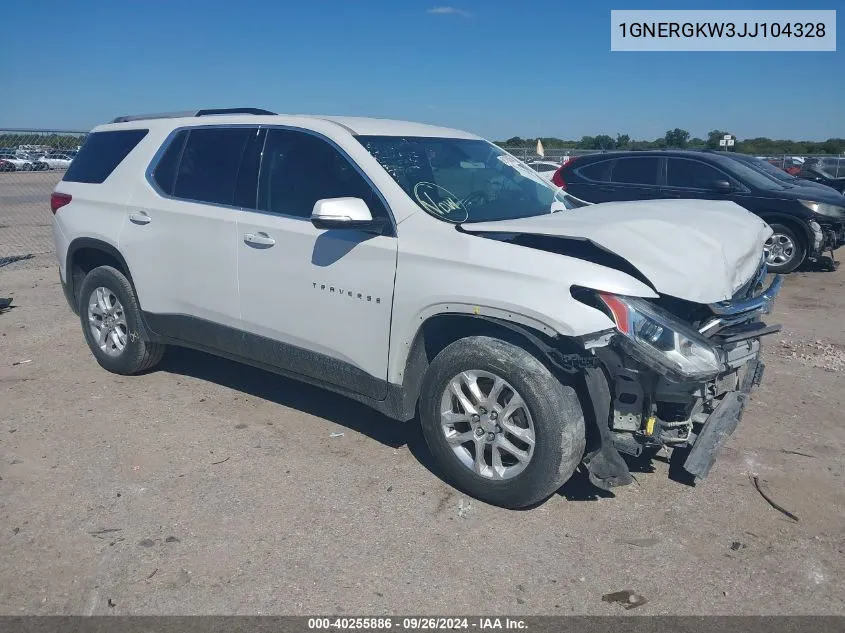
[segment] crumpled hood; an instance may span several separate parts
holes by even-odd
[[[730,299],[757,271],[763,255],[763,246],[772,231],[763,220],[732,202],[724,201],[663,199],[646,201],[601,203],[577,209],[521,219],[462,224],[461,229],[469,233],[529,234],[588,240],[626,260],[649,280],[659,293],[698,303],[713,303]]]

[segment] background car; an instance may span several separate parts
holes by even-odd
[[[823,190],[829,194],[841,192],[829,186],[813,180],[799,178],[777,167],[769,161],[764,160],[759,158],[744,154],[731,152],[727,154],[729,157],[744,163],[750,167],[759,171],[787,185],[792,186],[814,187]]]
[[[791,175],[797,175],[801,168],[804,162],[804,159],[800,157],[787,157],[782,159],[778,158],[769,159],[767,162],[773,166]]]
[[[49,165],[44,159],[43,155],[39,154],[31,154],[31,153],[24,156],[25,159],[32,163],[33,171],[45,171],[50,169]]]
[[[13,163],[9,161],[4,159],[0,159],[0,172],[7,172],[16,171],[16,167]]]
[[[34,166],[31,161],[21,158],[13,154],[0,154],[0,158],[13,164],[18,171],[34,171]]]
[[[819,165],[827,172],[837,178],[845,177],[845,158],[830,156],[828,157],[816,157],[808,159],[805,164],[808,166],[813,165]]]
[[[540,160],[538,161],[532,161],[527,164],[543,178],[548,181],[551,181],[554,174],[561,165],[558,163],[551,161],[544,161]]]
[[[69,155],[56,153],[54,154],[49,154],[41,159],[48,164],[49,169],[65,169],[69,166],[73,159]]]
[[[766,261],[771,272],[782,273],[791,272],[808,258],[817,259],[825,253],[845,244],[845,200],[840,194],[830,194],[818,188],[788,186],[754,169],[722,152],[709,152],[674,150],[619,152],[582,156],[562,166],[553,177],[553,182],[578,198],[595,203],[666,198],[724,200],[734,202],[759,216],[771,226],[774,232],[766,245]]]
[[[828,159],[814,159],[807,161],[799,173],[798,178],[808,181],[825,185],[845,194],[845,168],[842,176],[837,176],[839,167],[829,162],[824,162]]]

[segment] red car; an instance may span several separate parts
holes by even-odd
[[[16,171],[15,165],[9,161],[0,158],[0,172],[7,172]]]
[[[786,160],[776,159],[772,159],[768,160],[769,163],[785,171],[791,175],[796,176],[800,172],[803,165],[791,158],[784,159]]]

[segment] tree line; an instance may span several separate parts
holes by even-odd
[[[719,130],[713,130],[709,132],[706,139],[696,137],[692,138],[689,132],[679,128],[666,131],[665,136],[652,140],[633,140],[628,134],[617,134],[615,138],[609,135],[584,136],[579,140],[566,140],[553,137],[539,137],[545,149],[621,150],[642,150],[672,148],[679,149],[720,149],[719,141],[730,132]],[[831,138],[825,141],[809,141],[775,140],[764,137],[736,140],[733,150],[738,152],[757,155],[800,154],[836,154],[845,153],[845,138]],[[538,138],[523,138],[516,136],[496,144],[505,147],[535,147]]]

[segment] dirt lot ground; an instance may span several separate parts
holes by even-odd
[[[845,614],[845,425],[842,418],[845,383],[845,270],[791,274],[774,315],[785,330],[767,340],[765,381],[706,482],[694,489],[669,480],[665,461],[659,459],[636,475],[639,482],[604,498],[579,475],[545,504],[525,512],[505,511],[465,498],[434,475],[417,424],[400,425],[344,398],[199,353],[173,349],[158,371],[128,379],[101,370],[84,344],[79,323],[64,302],[51,254],[0,268],[0,296],[13,296],[15,308],[0,316],[0,614],[381,614],[422,612],[438,614],[617,614],[623,608],[602,601],[601,594],[630,588],[649,599],[635,614]],[[796,523],[769,506],[748,479],[754,473],[772,499],[798,516]],[[0,205],[0,225],[10,225],[9,206]],[[35,227],[50,221],[41,206]]]

